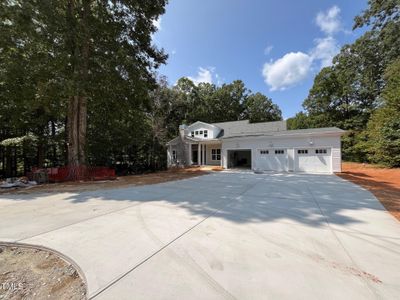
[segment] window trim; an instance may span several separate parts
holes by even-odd
[[[221,159],[221,149],[219,148],[212,148],[211,151],[211,160],[214,161],[220,161]]]
[[[321,155],[328,154],[328,149],[326,148],[317,148],[319,149],[315,149],[315,154]]]
[[[308,154],[308,149],[297,149],[297,154],[301,154],[300,155],[304,154]]]

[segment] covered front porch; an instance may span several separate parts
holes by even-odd
[[[222,143],[214,141],[204,141],[196,143],[190,143],[189,148],[189,161],[190,165],[198,165],[202,166],[206,165],[215,166],[221,166],[222,162],[221,157],[222,157],[221,148]]]

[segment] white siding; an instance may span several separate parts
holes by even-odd
[[[287,148],[288,158],[288,171],[294,171],[294,155],[295,149],[291,148],[289,148],[288,150]]]
[[[338,148],[333,148],[332,151],[332,171],[335,172],[341,172],[341,149],[340,147]]]

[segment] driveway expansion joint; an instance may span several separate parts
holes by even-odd
[[[231,201],[221,207],[210,214],[200,221],[195,224],[179,235],[166,244],[146,258],[136,265],[130,269],[113,280],[104,287],[98,290],[92,295],[88,298],[90,300],[95,298],[108,289],[114,285],[141,266],[151,259],[178,240],[186,235],[190,232],[208,219],[217,214],[224,208],[228,207],[236,201],[234,200],[239,200],[240,197],[253,187],[259,183],[257,182],[254,184],[252,184],[243,191],[236,197],[231,199]],[[234,299],[233,295],[229,294]]]

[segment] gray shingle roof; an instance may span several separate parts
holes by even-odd
[[[322,133],[342,134],[346,132],[345,131],[336,127],[330,127],[326,128],[319,128],[305,129],[291,130],[268,132],[247,132],[237,133],[233,135],[225,136],[221,137],[224,138],[230,138],[245,137],[250,136],[248,137],[267,136],[283,136],[304,135],[310,135]]]
[[[286,121],[265,122],[255,123],[250,123],[249,120],[240,120],[242,121],[237,121],[217,123],[212,123],[212,125],[216,126],[223,129],[223,135],[220,134],[218,137],[226,138],[232,136],[253,133],[264,133],[285,131],[287,130]]]
[[[219,135],[213,140],[222,139],[246,137],[269,136],[282,136],[305,135],[313,135],[321,133],[340,134],[346,133],[345,131],[335,127],[305,129],[291,130],[287,130],[286,121],[265,122],[255,123],[250,123],[249,120],[240,120],[242,121],[237,121],[214,123],[210,124],[221,128]],[[197,139],[199,138],[185,136],[185,140],[195,141],[204,141],[204,139]],[[178,142],[179,136],[167,143],[168,144],[174,144]]]

